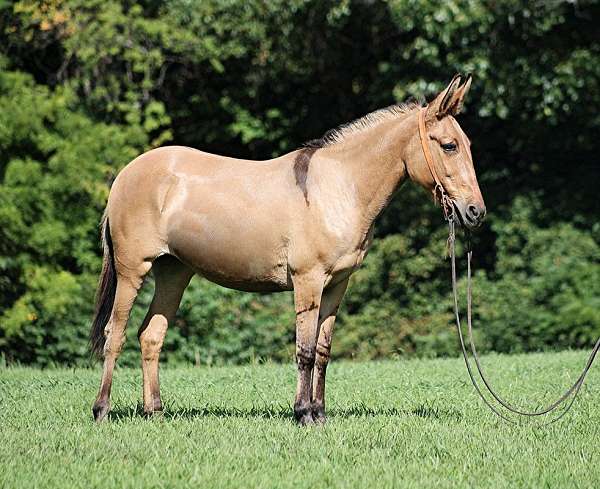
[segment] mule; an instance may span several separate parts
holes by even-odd
[[[407,177],[429,190],[436,200],[439,189],[423,152],[429,151],[439,180],[465,226],[477,227],[486,211],[473,166],[469,140],[455,119],[472,81],[458,75],[429,105],[397,105],[373,112],[283,156],[265,161],[249,161],[210,154],[186,147],[171,146],[150,150],[129,163],[114,180],[102,222],[104,257],[91,336],[93,350],[105,357],[101,385],[92,411],[97,422],[107,416],[114,366],[124,341],[124,332],[129,314],[145,275],[152,269],[155,280],[154,297],[138,333],[142,358],[144,411],[149,414],[163,409],[159,389],[159,356],[168,325],[172,322],[184,290],[195,273],[223,286],[245,291],[277,292],[293,290],[296,318],[297,385],[294,406],[295,418],[301,425],[325,421],[325,381],[336,314],[352,273],[361,265],[372,243],[374,222]],[[422,145],[419,133],[419,117],[429,136]]]

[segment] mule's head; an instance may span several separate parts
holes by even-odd
[[[461,109],[464,98],[471,85],[471,76],[464,78],[457,75],[443,91],[425,108],[419,109],[425,112],[418,115],[424,118],[424,133],[417,132],[412,141],[409,161],[407,161],[407,169],[411,179],[433,193],[435,197],[440,198],[433,173],[437,175],[439,182],[450,199],[461,222],[470,230],[480,226],[486,212],[485,206],[474,169],[469,140],[454,117]],[[427,145],[431,156],[429,164],[426,158],[423,144]]]

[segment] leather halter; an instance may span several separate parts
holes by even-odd
[[[423,107],[419,110],[418,119],[419,135],[421,144],[425,159],[434,180],[435,185],[432,191],[435,201],[440,203],[446,220],[449,221],[455,219],[454,210],[454,206],[452,201],[445,190],[437,174],[434,163],[428,140],[428,136],[425,122],[425,118],[427,107]]]

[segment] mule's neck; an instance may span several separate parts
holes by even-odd
[[[408,155],[413,149],[409,147],[418,131],[417,118],[418,110],[414,110],[399,118],[393,118],[381,122],[374,126],[351,135],[347,140],[327,149],[328,156],[337,159],[355,184],[357,201],[366,225],[370,226],[381,212],[389,203],[395,192],[408,176],[407,167]]]

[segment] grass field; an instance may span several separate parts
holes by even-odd
[[[414,488],[478,487],[597,488],[600,484],[600,368],[594,367],[571,414],[549,427],[511,426],[494,418],[478,399],[468,381],[463,363],[457,359],[332,364],[329,371],[328,394],[329,421],[326,427],[300,428],[293,422],[290,405],[296,380],[293,365],[266,365],[214,368],[162,368],[163,398],[167,409],[162,417],[143,418],[140,407],[141,375],[138,370],[119,369],[116,373],[110,421],[97,425],[92,422],[90,409],[100,375],[100,370],[4,368],[0,370],[0,487],[5,488],[140,488],[144,487],[253,488],[393,487]],[[526,399],[549,400],[579,372],[587,354],[580,352],[515,356],[486,356],[483,360],[501,392],[517,402]]]

